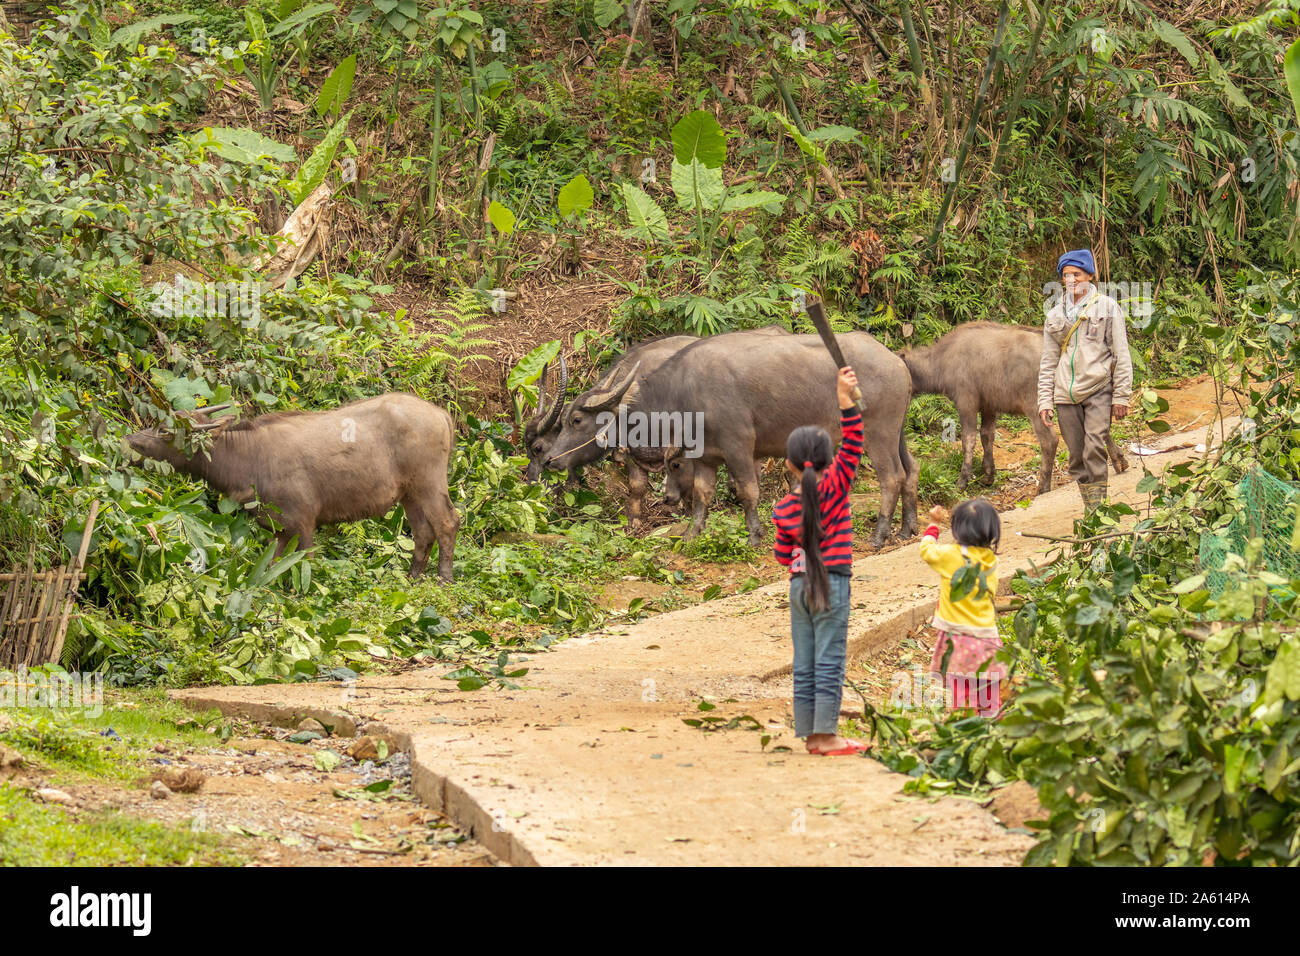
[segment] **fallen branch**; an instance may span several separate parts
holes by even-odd
[[[1104,534],[1083,538],[1064,537],[1016,531],[1019,536],[1065,543],[1084,544],[1102,540],[1131,536],[1144,535],[1173,534],[1182,534],[1182,531],[1167,529],[1152,529],[1138,532],[1131,530]]]

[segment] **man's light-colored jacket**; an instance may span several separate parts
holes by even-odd
[[[1080,309],[1083,319],[1074,334],[1067,338],[1078,316],[1067,318],[1063,296],[1047,315],[1044,325],[1044,338],[1038,385],[1038,410],[1052,410],[1056,404],[1080,404],[1094,394],[1108,388],[1112,389],[1112,404],[1128,406],[1130,400],[1133,376],[1125,323],[1126,315],[1119,303],[1094,288],[1081,303]]]

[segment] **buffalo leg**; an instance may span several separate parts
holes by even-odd
[[[689,540],[697,536],[703,529],[706,522],[708,509],[713,499],[717,482],[717,467],[697,464],[695,468],[693,491],[694,509],[691,523],[683,536],[683,540]]]
[[[1108,429],[1106,439],[1108,455],[1116,473],[1122,473],[1127,470],[1129,463],[1126,457],[1114,441]]]
[[[981,412],[980,434],[983,451],[982,471],[985,482],[990,485],[994,483],[996,476],[993,448],[997,418],[993,413]]]
[[[759,485],[755,460],[746,456],[733,466],[729,462],[728,469],[732,476],[735,484],[737,495],[744,511],[746,525],[748,530],[750,547],[757,547],[762,543],[763,531],[758,518],[757,507],[759,496]]]
[[[962,464],[957,485],[957,490],[963,490],[972,478],[973,474],[973,463],[974,451],[978,427],[977,408],[962,406],[958,406],[962,451]]]
[[[1039,414],[1035,413],[1030,418],[1040,449],[1041,465],[1040,463],[1038,494],[1043,494],[1050,491],[1057,450],[1059,445],[1059,440],[1055,431],[1052,427],[1043,423]]]
[[[875,532],[870,540],[873,548],[880,548],[889,536],[894,512],[905,491],[907,480],[899,453],[898,431],[894,431],[889,439],[869,432],[865,449],[880,486],[880,506]],[[905,501],[904,516],[906,521],[906,505]]]
[[[274,557],[278,559],[285,553],[291,540],[297,538],[297,550],[308,551],[312,548],[314,539],[314,525],[292,526],[284,525],[277,534],[277,545]]]
[[[462,518],[453,505],[446,490],[445,475],[437,483],[437,488],[433,500],[433,525],[438,547],[438,575],[441,580],[448,582],[453,581],[453,560],[456,537]]]
[[[918,509],[919,465],[904,446],[902,461],[906,471],[902,489],[902,516],[901,534],[904,539],[909,539],[915,536],[918,530]]]
[[[626,465],[628,476],[628,494],[626,502],[626,512],[630,528],[635,531],[640,529],[643,523],[642,516],[642,507],[649,487],[648,472],[637,463],[633,457],[629,456]]]
[[[435,537],[434,528],[431,520],[414,497],[408,497],[402,504],[411,528],[414,545],[410,569],[411,579],[419,579],[425,571]]]
[[[741,490],[736,476],[729,467],[727,483],[729,492],[739,501],[743,500]],[[753,461],[754,471],[755,475],[761,475],[762,471],[762,459],[755,458]]]

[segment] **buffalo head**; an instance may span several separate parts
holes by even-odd
[[[560,359],[560,379],[554,400],[547,408],[546,395],[550,364],[544,367],[539,385],[537,411],[525,425],[523,433],[524,449],[529,459],[526,475],[529,482],[535,482],[539,479],[551,448],[560,432],[560,417],[563,410],[568,378],[567,367],[561,354]]]
[[[165,461],[177,468],[189,458],[177,445],[175,430],[161,426],[154,426],[125,436],[126,443],[137,453],[146,458]],[[211,420],[211,414],[231,407],[231,402],[216,406],[211,406],[195,412],[178,412],[176,416],[189,422],[189,431],[219,434],[235,421],[233,417]]]
[[[550,448],[545,467],[557,469],[574,468],[599,461],[616,442],[616,436],[611,433],[610,415],[617,414],[617,409],[624,401],[635,402],[636,392],[634,385],[640,366],[638,361],[624,376],[607,384],[601,384],[577,397],[565,409],[561,417],[561,431]]]

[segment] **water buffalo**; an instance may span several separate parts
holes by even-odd
[[[662,458],[633,455],[619,449],[614,456],[625,466],[628,476],[628,491],[624,510],[633,529],[641,527],[644,500],[649,488],[649,472],[666,471],[664,501],[674,508],[693,495],[694,469],[692,461],[679,461],[666,470]],[[545,401],[545,369],[539,396],[539,410],[525,427],[524,442],[530,461],[527,472],[528,481],[537,481],[562,426],[561,418],[567,381],[567,370],[561,357],[561,382],[555,401],[547,408]],[[598,392],[618,380],[634,367],[643,375],[649,374],[682,349],[700,339],[688,334],[652,338],[637,344],[612,364],[589,391]],[[576,481],[584,465],[593,464],[610,453],[614,446],[600,446],[594,443],[581,459],[572,459],[566,467],[571,481]],[[762,328],[727,334],[736,335],[790,335],[789,331],[780,325],[770,325]]]
[[[940,394],[952,400],[957,408],[964,457],[957,488],[963,489],[972,478],[977,416],[983,449],[983,476],[986,482],[994,481],[995,469],[992,446],[998,415],[1015,414],[1026,416],[1033,428],[1041,450],[1038,493],[1050,491],[1058,440],[1055,430],[1043,424],[1037,412],[1037,388],[1042,346],[1042,329],[991,322],[973,322],[956,327],[932,345],[900,353],[912,377],[912,394]],[[1129,466],[1126,458],[1107,434],[1108,454],[1117,472],[1123,472]]]
[[[560,380],[554,400],[548,408],[546,401],[548,366],[544,371],[539,387],[538,410],[524,427],[524,449],[529,458],[527,481],[534,482],[539,479],[550,450],[561,429],[560,417],[564,408],[567,385],[567,368],[561,355],[560,360]],[[658,367],[668,357],[687,345],[698,340],[695,336],[679,335],[654,338],[638,344],[614,362],[602,375],[593,388],[597,388],[619,378],[630,368],[639,363],[644,372]],[[567,467],[570,481],[576,481],[581,471],[581,464]],[[583,463],[593,464],[598,458]]]
[[[758,486],[755,458],[784,456],[786,438],[798,426],[817,423],[838,436],[835,365],[818,336],[802,335],[737,337],[741,332],[704,339],[680,351],[649,376],[630,373],[605,388],[582,394],[564,411],[562,432],[550,451],[549,465],[556,468],[590,456],[598,434],[622,406],[629,420],[635,412],[644,421],[699,415],[703,428],[694,465],[694,514],[687,538],[702,531],[715,486],[717,466],[724,462],[735,479],[752,547],[761,542],[763,530],[757,515]],[[881,506],[872,545],[879,547],[888,535],[899,497],[903,499],[902,525],[904,537],[916,534],[916,468],[904,445],[902,429],[910,394],[910,383],[904,363],[868,334],[859,332],[841,336],[841,347],[857,372],[868,411],[865,445],[881,487]],[[660,437],[632,450],[636,457],[669,462],[689,457],[683,444]]]
[[[212,420],[205,412],[192,415],[196,427],[213,435],[210,450],[190,457],[173,445],[173,433],[156,427],[127,436],[128,445],[143,456],[167,462],[178,471],[205,480],[211,487],[241,503],[258,500],[257,521],[276,531],[278,557],[295,536],[301,549],[310,549],[317,526],[383,516],[401,502],[415,539],[410,572],[415,579],[423,574],[435,539],[438,545],[438,573],[443,580],[452,580],[454,544],[460,520],[447,492],[447,470],[454,439],[454,424],[446,411],[411,394],[390,393],[325,411],[271,413],[236,423],[233,417]]]

